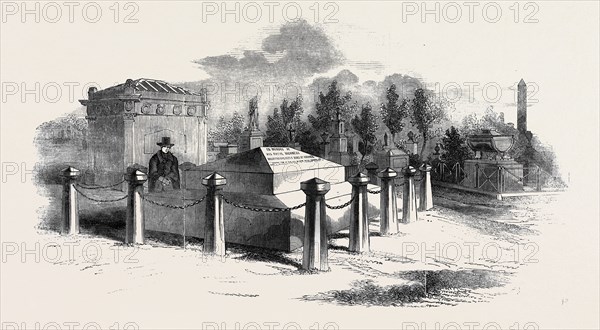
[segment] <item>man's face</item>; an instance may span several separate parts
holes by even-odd
[[[163,153],[167,153],[170,152],[171,147],[167,146],[162,146],[161,149]]]

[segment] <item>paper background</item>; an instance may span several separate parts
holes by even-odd
[[[135,322],[142,328],[194,326],[206,319],[233,327],[234,322],[297,322],[307,327],[315,322],[335,322],[342,328],[368,328],[399,327],[399,322],[425,322],[428,328],[454,321],[459,323],[495,321],[506,327],[515,323],[536,322],[542,329],[575,328],[598,328],[599,288],[598,165],[599,117],[599,4],[594,1],[551,2],[539,1],[538,23],[514,23],[508,2],[498,2],[504,13],[499,23],[486,23],[478,13],[472,24],[465,15],[458,24],[425,22],[415,15],[402,22],[402,3],[387,1],[338,2],[337,23],[320,24],[351,63],[345,65],[363,80],[379,80],[394,72],[418,75],[431,82],[496,82],[506,87],[523,78],[539,85],[538,102],[528,111],[528,128],[554,147],[561,167],[570,173],[571,189],[552,205],[548,205],[565,224],[544,227],[538,264],[521,270],[515,280],[522,285],[519,295],[501,296],[489,303],[460,305],[456,307],[423,308],[343,307],[332,305],[306,304],[306,310],[288,309],[283,302],[279,309],[263,309],[260,303],[245,309],[198,300],[183,294],[180,300],[166,303],[153,294],[126,301],[86,294],[84,282],[90,279],[48,264],[10,262],[1,264],[1,322],[62,322],[90,320],[106,325],[127,320]],[[264,15],[255,23],[227,18],[223,23],[218,15],[207,17],[207,22],[202,22],[202,3],[189,1],[136,1],[138,23],[114,23],[109,2],[98,2],[104,13],[98,23],[85,22],[76,7],[73,24],[67,20],[67,8],[62,5],[63,16],[58,23],[34,22],[33,16],[6,15],[7,2],[3,1],[3,21],[1,27],[1,81],[27,85],[57,83],[63,96],[56,102],[42,92],[38,103],[32,95],[8,95],[3,88],[1,108],[1,153],[3,168],[1,215],[1,242],[34,242],[39,238],[34,227],[39,221],[39,210],[47,201],[38,195],[30,175],[21,179],[20,172],[33,168],[38,156],[32,142],[37,125],[79,108],[78,99],[86,98],[83,85],[92,81],[105,88],[128,78],[148,77],[174,82],[199,80],[208,77],[191,61],[204,57],[257,48],[267,32],[277,30],[284,21],[280,10],[275,10],[273,23]],[[301,3],[304,17],[312,23],[311,3]],[[516,107],[504,106],[508,121],[516,121]],[[6,175],[6,164],[19,164],[19,174]],[[76,83],[73,99],[69,99],[66,83]],[[147,299],[155,300],[160,309],[147,311]],[[172,289],[185,292],[185,283],[172,283]],[[377,62],[365,67],[352,62]],[[121,22],[126,13],[121,2]],[[331,70],[332,76],[344,67]]]

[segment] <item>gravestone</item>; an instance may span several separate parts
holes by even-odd
[[[351,158],[348,152],[347,137],[346,139],[345,133],[344,122],[341,120],[339,111],[336,112],[336,117],[333,124],[333,129],[334,133],[330,139],[330,145],[331,147],[329,152],[327,155],[327,159],[344,166],[348,166],[351,165]]]
[[[399,173],[408,165],[409,161],[409,156],[403,151],[399,149],[395,146],[393,142],[390,142],[387,133],[384,136],[384,141],[383,148],[375,152],[375,162],[380,169],[391,168],[395,171]]]

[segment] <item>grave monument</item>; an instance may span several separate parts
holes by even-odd
[[[409,156],[403,151],[397,148],[390,140],[386,132],[384,135],[384,142],[381,150],[375,151],[375,162],[379,169],[391,168],[398,173],[401,173],[403,169],[407,167],[409,163]]]
[[[480,134],[471,135],[467,137],[467,144],[476,154],[475,159],[465,160],[464,167],[465,175],[467,179],[462,181],[462,185],[466,187],[479,189],[492,192],[502,192],[506,190],[516,191],[523,190],[523,183],[521,179],[523,176],[523,165],[510,158],[505,154],[514,146],[514,136],[500,134],[494,130],[487,129],[483,129]]]
[[[88,144],[90,170],[94,173],[95,184],[106,185],[120,181],[127,168],[136,164],[148,164],[150,159],[157,151],[157,143],[164,137],[168,137],[175,146],[173,151],[181,162],[189,162],[200,165],[207,161],[207,112],[210,107],[206,90],[196,93],[160,80],[150,79],[127,79],[126,82],[101,90],[91,86],[88,91],[88,99],[78,101],[86,107],[87,119],[89,127]]]
[[[239,149],[241,151],[251,150],[252,149],[263,146],[264,134],[260,131],[259,126],[258,118],[259,114],[258,105],[258,97],[256,96],[249,101],[249,107],[248,114],[249,118],[248,125],[247,129],[242,133],[241,138]]]
[[[226,241],[246,245],[289,251],[299,248],[303,245],[305,211],[303,207],[296,209],[277,212],[269,212],[263,210],[289,208],[303,203],[307,197],[300,188],[300,183],[316,177],[331,184],[331,189],[325,196],[326,202],[331,205],[342,205],[351,199],[352,186],[345,179],[344,166],[303,152],[289,147],[260,147],[249,150],[209,163],[194,167],[183,173],[185,185],[180,196],[159,196],[155,195],[151,197],[164,203],[173,203],[185,197],[187,204],[202,197],[206,190],[202,185],[202,179],[216,171],[228,180],[223,189],[223,194],[227,200],[224,206]],[[204,234],[204,203],[191,207],[183,211],[175,211],[157,206],[145,204],[146,220],[146,228],[150,230],[173,233],[202,238]],[[340,209],[327,209],[327,234],[334,233],[349,227],[350,206]],[[376,216],[379,212],[379,195],[369,194],[369,216]],[[262,211],[239,207],[232,204],[248,206]],[[368,188],[376,191],[375,185]]]

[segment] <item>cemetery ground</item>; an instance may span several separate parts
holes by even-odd
[[[460,321],[486,323],[495,319],[503,329],[518,323],[520,330],[525,324],[543,326],[535,311],[545,304],[558,308],[568,308],[568,300],[578,296],[570,283],[586,279],[574,279],[560,271],[577,265],[577,257],[565,225],[574,220],[563,210],[571,201],[569,195],[510,198],[500,201],[483,196],[434,187],[434,209],[419,213],[419,221],[400,225],[400,234],[380,236],[378,217],[370,220],[371,253],[355,254],[348,251],[348,232],[344,231],[331,235],[329,243],[329,272],[310,273],[301,270],[302,250],[285,252],[228,244],[226,258],[220,258],[202,254],[202,240],[187,237],[184,250],[181,236],[147,232],[147,244],[134,247],[123,245],[125,202],[96,205],[80,197],[81,235],[71,237],[59,235],[57,229],[60,218],[60,185],[49,185],[39,191],[50,199],[36,238],[41,250],[38,262],[22,262],[2,272],[3,282],[16,284],[2,289],[16,290],[23,285],[34,288],[39,295],[4,304],[3,309],[12,315],[35,310],[40,322],[95,322],[104,327],[132,322],[144,330],[150,323],[155,328],[257,329],[300,328],[304,329],[349,328],[407,328],[418,323],[418,328],[435,328],[432,312],[466,308],[473,310],[472,319]],[[365,319],[350,323],[345,321],[360,306]],[[547,297],[533,309],[528,308],[542,291]],[[436,316],[445,322],[459,322],[454,317]],[[561,322],[559,318],[545,317],[546,322]],[[489,309],[496,304],[503,306],[501,310]],[[559,261],[561,253],[570,257]]]

